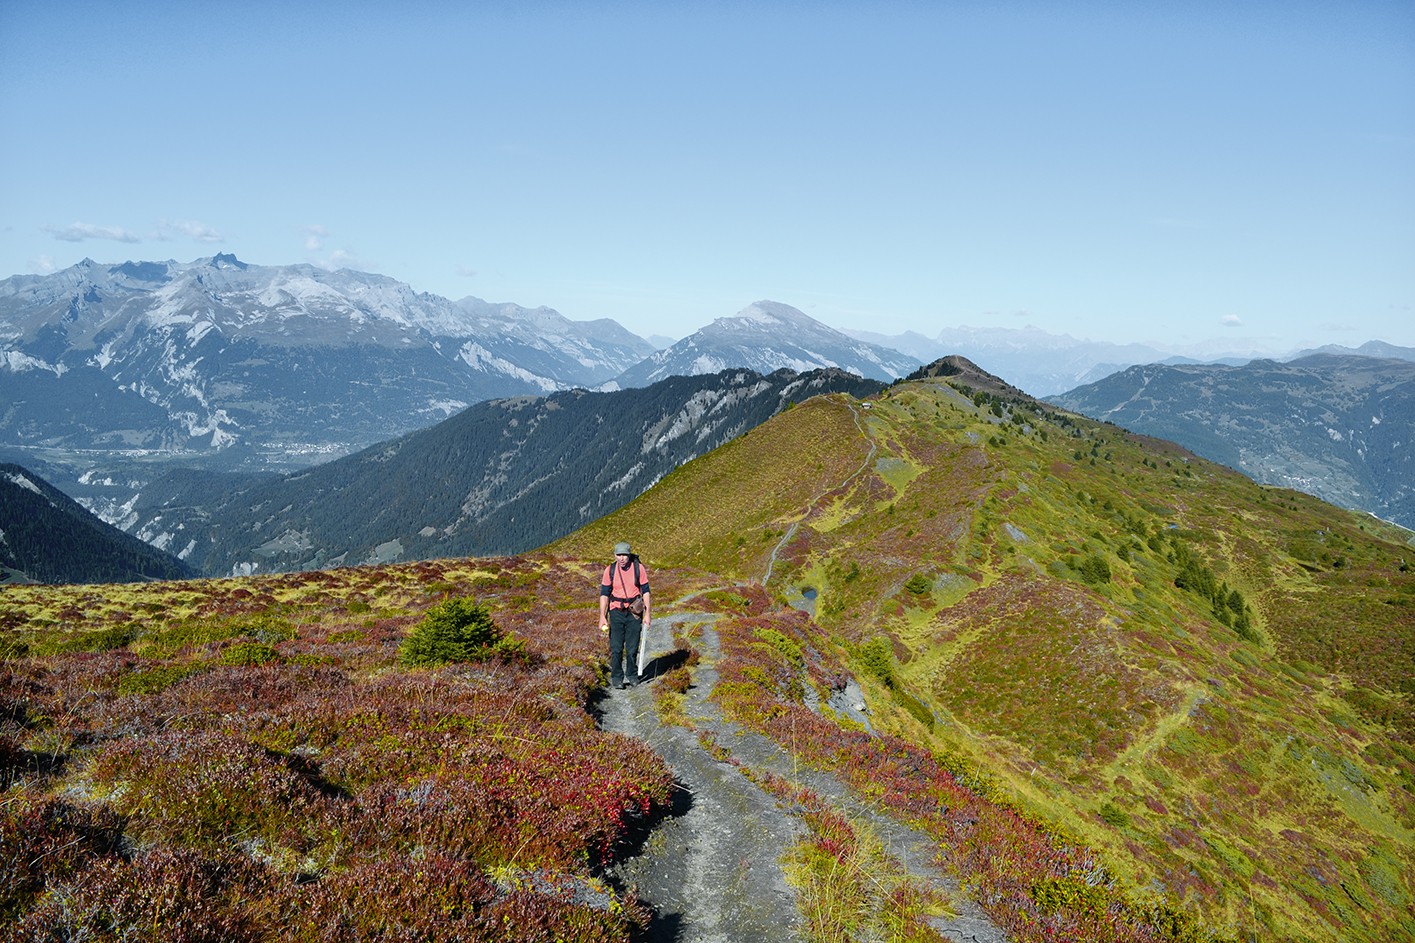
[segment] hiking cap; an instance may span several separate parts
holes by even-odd
[[[617,555],[623,554],[629,556],[632,552],[630,543],[626,542],[618,542],[614,548],[614,554]]]

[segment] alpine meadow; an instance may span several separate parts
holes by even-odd
[[[653,646],[660,669],[642,700],[659,730],[692,732],[701,752],[801,825],[773,863],[789,883],[801,939],[955,941],[948,915],[976,906],[1001,938],[1014,941],[1415,941],[1415,549],[1410,532],[1293,491],[1264,486],[1180,448],[1037,401],[959,358],[946,358],[865,399],[837,392],[808,399],[672,472],[628,505],[533,553],[222,579],[86,586],[7,586],[0,590],[0,937],[5,940],[326,941],[673,939],[656,898],[623,875],[682,811],[680,773],[646,740],[607,729],[605,679],[596,616],[598,576],[615,541],[630,539],[653,571]],[[862,809],[922,833],[945,892],[889,859]],[[471,612],[475,643],[440,646],[434,635]],[[755,742],[773,743],[776,767],[761,766]]]

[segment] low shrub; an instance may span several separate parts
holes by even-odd
[[[1087,583],[1094,584],[1110,583],[1112,577],[1112,573],[1108,563],[1100,555],[1093,554],[1086,557],[1077,568],[1083,578]]]
[[[524,654],[524,642],[503,632],[493,621],[488,608],[464,598],[455,598],[443,601],[430,608],[422,621],[415,626],[400,647],[399,658],[402,665],[416,667],[434,667],[451,663],[480,661],[496,657],[513,658]]]
[[[912,576],[905,582],[904,587],[906,591],[916,596],[921,596],[929,592],[932,587],[932,580],[927,576],[921,573],[917,573]]]
[[[859,654],[860,661],[867,671],[888,688],[892,689],[896,686],[892,658],[892,649],[888,639],[876,636],[860,647]]]

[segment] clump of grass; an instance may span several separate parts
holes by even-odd
[[[745,611],[751,608],[751,599],[727,590],[715,590],[703,594],[702,599],[707,602],[729,610]]]
[[[134,624],[129,623],[95,630],[81,630],[70,635],[55,636],[49,641],[33,646],[28,653],[40,657],[48,655],[85,652],[94,653],[109,651],[125,647],[138,637],[138,627]]]
[[[265,665],[280,659],[279,653],[270,645],[260,642],[243,642],[230,646],[222,651],[217,660],[219,664],[227,666],[246,667]]]
[[[654,699],[656,712],[662,721],[689,729],[693,729],[694,725],[684,711],[685,695],[691,684],[691,675],[687,667],[679,665],[660,677],[654,689]]]
[[[771,774],[752,776],[767,789],[799,809],[809,834],[786,854],[787,878],[797,888],[798,901],[812,939],[825,943],[847,943],[864,937],[904,941],[934,941],[942,938],[926,923],[928,917],[955,913],[945,893],[907,876],[900,864],[886,853],[880,840],[866,827],[850,820],[813,791],[795,786]]]
[[[163,664],[150,668],[126,673],[119,678],[116,692],[125,696],[156,694],[201,670],[203,666],[198,664],[177,665],[173,664]]]

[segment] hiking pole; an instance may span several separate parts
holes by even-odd
[[[641,627],[637,659],[637,672],[640,679],[642,679],[644,670],[647,642],[648,630]]]

